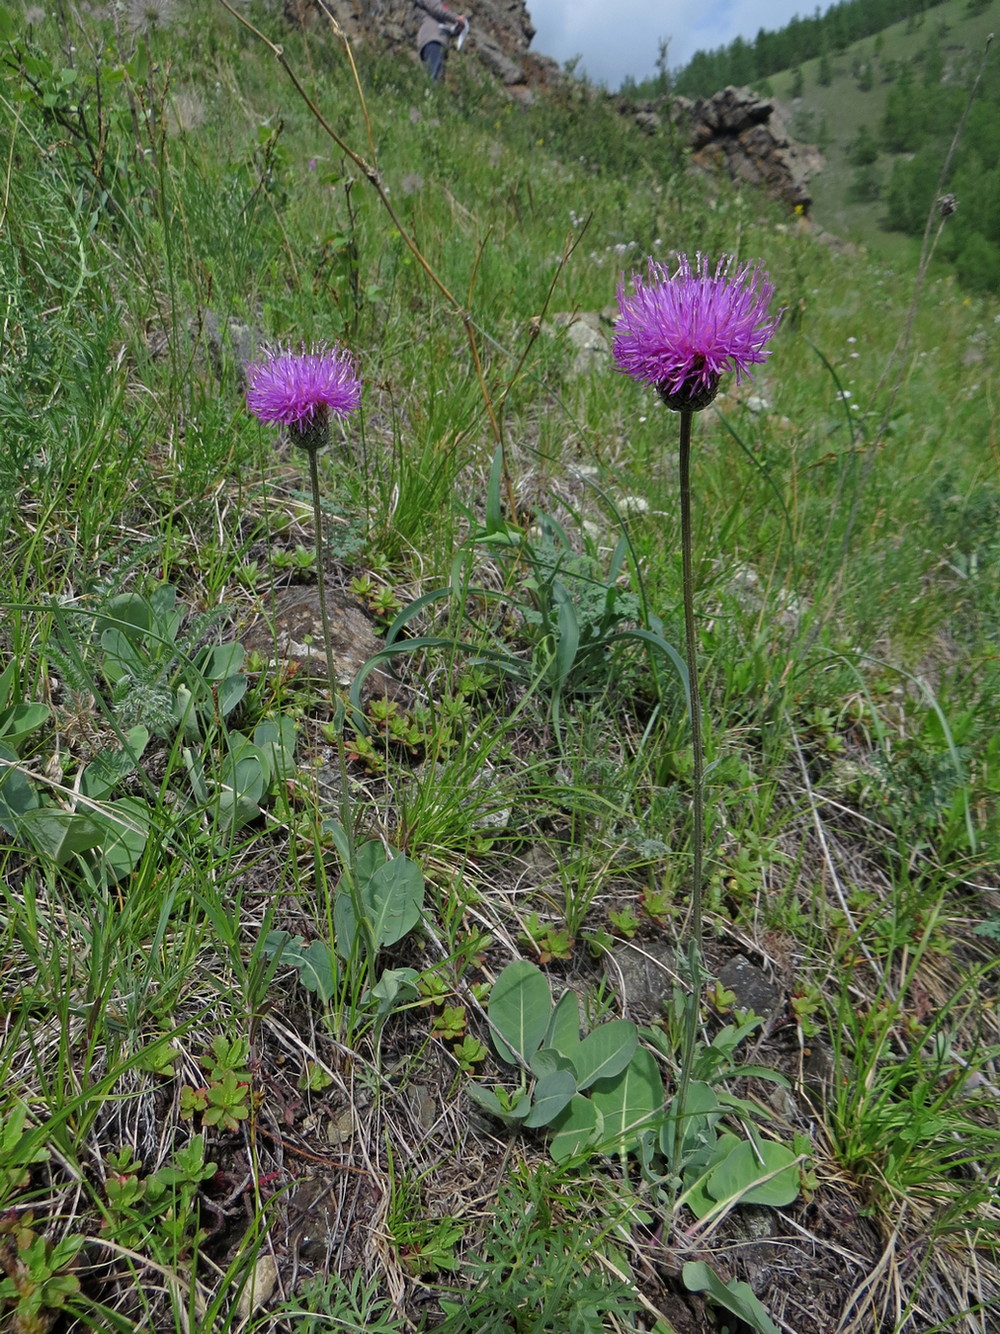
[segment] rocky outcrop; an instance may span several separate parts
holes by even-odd
[[[807,213],[812,202],[807,180],[823,165],[819,150],[792,140],[774,102],[744,88],[729,87],[711,97],[693,101],[671,97],[641,102],[615,96],[619,112],[632,118],[641,133],[679,135],[690,147],[694,164],[707,170],[724,171],[731,179],[759,187],[794,210]],[[544,90],[567,81],[555,61],[529,50],[535,32],[526,0],[451,0],[451,9],[468,14],[471,26],[461,57],[474,59],[485,73],[499,82],[512,95],[528,102]],[[291,23],[320,29],[333,19],[351,41],[362,44],[368,41],[397,50],[403,58],[416,59],[415,36],[423,13],[412,0],[270,0]]]
[[[457,13],[465,13],[470,19],[470,29],[462,57],[470,56],[521,100],[530,100],[535,89],[560,77],[557,63],[528,50],[535,31],[525,0],[451,0],[450,7]],[[287,20],[294,25],[319,29],[332,18],[351,41],[360,42],[372,40],[416,59],[415,36],[423,14],[413,0],[273,0],[275,9],[280,5]]]
[[[694,101],[679,97],[641,103],[620,99],[619,110],[633,118],[639,129],[648,134],[671,131],[680,134],[691,150],[693,164],[707,170],[721,170],[733,180],[759,187],[776,199],[801,213],[808,213],[812,201],[807,181],[822,167],[823,159],[818,149],[792,139],[776,104],[747,88],[728,87],[710,97]]]
[[[724,169],[731,179],[745,182],[763,189],[773,197],[807,214],[812,202],[808,184],[810,176],[822,168],[823,159],[817,147],[797,142],[790,137],[784,119],[773,102],[746,88],[728,87],[712,96],[682,106],[682,99],[675,100],[675,118],[682,124],[687,124],[693,159],[696,164]]]

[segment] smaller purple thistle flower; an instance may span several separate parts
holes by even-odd
[[[738,383],[751,364],[761,363],[771,354],[764,348],[779,324],[782,312],[771,316],[768,309],[775,290],[758,266],[747,263],[734,271],[735,256],[723,256],[710,275],[707,257],[698,253],[693,270],[686,254],[680,254],[677,272],[671,277],[664,266],[650,258],[648,282],[633,274],[634,294],[626,295],[624,278],[617,290],[619,314],[613,348],[616,367],[636,380],[654,385],[666,405],[674,410],[701,410],[714,400],[723,371],[734,368]]]
[[[320,344],[297,352],[279,347],[265,353],[260,360],[247,366],[246,402],[249,410],[263,422],[286,424],[295,443],[307,449],[320,449],[327,443],[329,416],[343,417],[355,411],[360,403],[362,385],[354,360],[347,351]]]

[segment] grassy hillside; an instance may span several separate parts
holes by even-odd
[[[0,5],[2,351],[0,485],[0,1327],[14,1331],[446,1331],[451,1334],[990,1331],[1000,1299],[998,1062],[1000,563],[995,373],[1000,307],[905,264],[832,252],[758,198],[691,175],[667,140],[642,137],[582,85],[525,108],[452,56],[442,88],[409,63],[285,29],[258,6],[192,3],[83,14]],[[705,931],[691,950],[694,761],[688,705],[676,413],[613,366],[616,285],[653,255],[673,270],[680,250],[761,263],[784,318],[754,381],[734,382],[694,422],[694,576],[706,767]],[[277,344],[292,354],[334,345],[354,360],[362,395],[316,455],[247,410],[247,369]]]
[[[811,181],[816,220],[835,233],[864,243],[888,259],[905,261],[919,249],[919,242],[883,228],[886,210],[884,197],[857,198],[857,169],[851,159],[851,149],[866,126],[877,142],[896,68],[910,64],[933,42],[944,54],[946,78],[954,79],[961,71],[963,87],[968,87],[991,32],[996,28],[998,10],[995,0],[974,14],[966,0],[945,0],[915,21],[902,21],[827,58],[827,84],[821,83],[821,58],[807,61],[796,70],[773,76],[767,82],[787,113],[793,135],[820,144],[827,159],[826,168]],[[873,163],[874,173],[884,190],[888,184],[896,154],[880,150]],[[940,127],[943,143],[938,162],[957,125],[957,117]],[[926,192],[926,208],[932,203],[935,181],[931,181]]]

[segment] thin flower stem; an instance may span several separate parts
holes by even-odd
[[[688,956],[691,992],[688,1002],[674,1115],[673,1166],[678,1171],[687,1099],[698,1036],[702,977],[704,801],[704,775],[697,642],[694,608],[693,545],[691,512],[690,457],[693,411],[681,408],[679,460],[683,599],[687,667],[689,679],[689,707],[693,760],[692,777],[692,819],[691,902]]]
[[[323,529],[318,463],[318,447],[307,447],[314,518],[315,554],[319,604],[324,643],[331,708],[335,707],[336,693],[336,677],[332,645],[332,639],[325,592]]]
[[[325,652],[330,705],[334,720],[333,727],[340,779],[340,821],[347,844],[347,865],[342,868],[347,881],[361,944],[369,967],[374,961],[375,947],[370,923],[366,916],[357,880],[357,863],[350,795],[346,749],[343,732],[344,716],[337,697],[337,682],[325,588],[323,530],[317,447],[307,447],[314,516],[316,569],[319,605]]]

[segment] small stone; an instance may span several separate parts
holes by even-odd
[[[718,971],[718,982],[736,997],[736,1007],[766,1019],[773,1015],[782,1002],[782,996],[778,987],[768,979],[765,974],[744,956],[738,954],[732,958]]]
[[[265,661],[294,664],[301,679],[326,680],[327,668],[318,593],[316,589],[297,586],[277,591],[273,599],[273,617],[259,617],[242,633],[241,640],[246,652],[258,652]],[[370,622],[353,597],[327,585],[326,596],[337,685],[349,686],[365,662],[383,647],[383,642],[375,633]],[[383,695],[404,703],[410,698],[407,689],[387,672],[376,668],[365,682],[365,695]]]
[[[269,1254],[261,1254],[257,1259],[251,1279],[240,1292],[237,1302],[237,1315],[244,1320],[248,1320],[268,1302],[276,1286],[278,1275],[278,1269],[274,1257]]]

